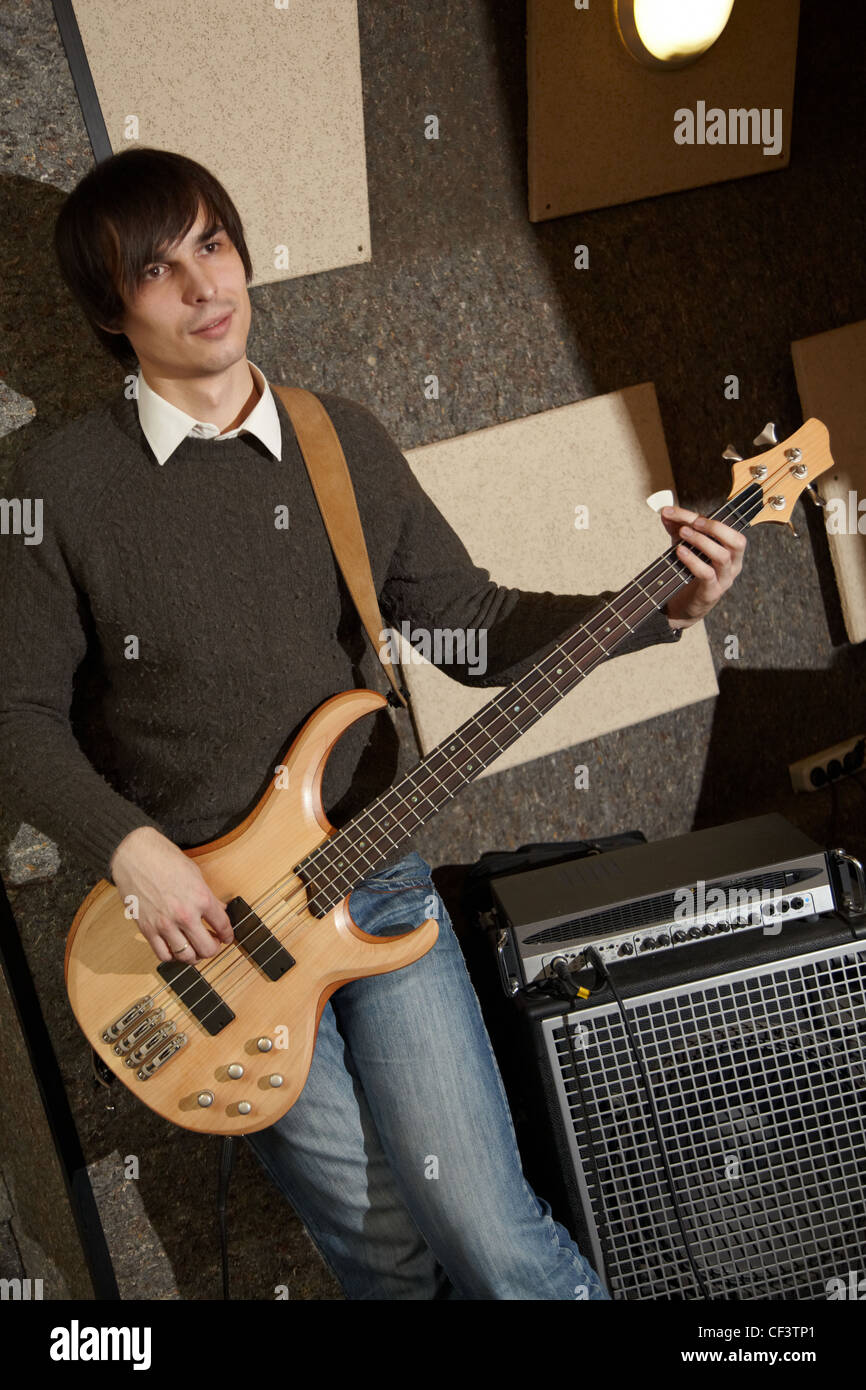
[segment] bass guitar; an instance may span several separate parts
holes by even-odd
[[[433,948],[439,929],[432,917],[404,935],[377,938],[357,928],[348,909],[349,894],[360,882],[590,673],[632,631],[694,577],[673,546],[566,636],[521,678],[502,690],[427,755],[417,766],[339,831],[329,824],[322,808],[321,785],[326,760],[337,739],[359,718],[384,706],[385,695],[360,688],[332,696],[312,714],[282,759],[283,768],[244,822],[213,842],[186,849],[232,920],[235,937],[214,956],[193,964],[159,962],[114,885],[101,879],[81,904],[69,933],[65,961],[66,986],[74,1014],[96,1054],[133,1093],[163,1117],[189,1130],[224,1135],[252,1133],[274,1123],[298,1100],[310,1070],[321,1012],[333,992],[350,981],[407,967]],[[733,463],[731,493],[713,517],[740,531],[767,521],[788,522],[799,494],[832,465],[827,427],[811,418],[795,434],[758,457]]]

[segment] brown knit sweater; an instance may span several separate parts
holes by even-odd
[[[262,796],[286,746],[312,711],[329,696],[356,686],[389,689],[337,568],[288,415],[277,398],[284,443],[281,463],[252,435],[218,442],[186,437],[163,469],[157,465],[141,431],[135,400],[120,394],[56,432],[20,459],[5,487],[5,497],[42,499],[43,539],[29,546],[20,534],[0,534],[0,799],[6,808],[58,842],[96,877],[108,875],[111,856],[124,836],[139,825],[154,825],[182,848],[209,841],[238,823]],[[609,594],[565,596],[500,587],[479,567],[421,487],[396,443],[367,407],[332,393],[317,393],[333,419],[350,467],[384,622],[424,628],[487,629],[487,668],[482,676],[455,664],[442,669],[468,686],[497,686],[515,679]],[[339,827],[394,780],[393,726],[384,711],[349,728],[330,755],[322,787],[326,810]],[[678,637],[658,611],[618,648],[617,654]],[[276,508],[288,506],[288,529],[275,526]]]

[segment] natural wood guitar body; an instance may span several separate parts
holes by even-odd
[[[261,914],[296,962],[280,979],[271,981],[234,943],[197,965],[236,1016],[212,1037],[157,973],[158,959],[126,911],[117,888],[102,879],[81,904],[68,936],[65,964],[67,990],[76,1018],[97,1054],[137,1097],[169,1121],[195,1131],[222,1134],[249,1134],[276,1122],[298,1099],[310,1069],[319,1020],[327,999],[343,983],[409,966],[432,948],[438,936],[438,922],[428,918],[411,933],[377,938],[358,929],[348,910],[348,893],[332,911],[318,919],[307,910],[307,889],[291,868],[335,833],[322,810],[321,778],[330,748],[353,722],[387,703],[380,693],[360,688],[331,697],[309,718],[282,761],[287,774],[275,779],[249,816],[228,835],[187,851],[220,901],[241,897],[251,907],[266,899],[270,908]],[[141,1080],[103,1033],[143,996],[162,1007],[187,1041],[146,1079]],[[232,1079],[227,1068],[243,1068],[242,1076]],[[278,901],[273,896],[274,884],[280,884]]]

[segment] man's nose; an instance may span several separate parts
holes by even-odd
[[[207,300],[214,296],[216,290],[213,274],[203,267],[191,267],[187,269],[184,288],[184,298],[188,300]]]

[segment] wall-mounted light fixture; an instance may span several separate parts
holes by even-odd
[[[789,162],[799,4],[796,0],[615,0],[527,0],[528,171],[529,217],[535,222],[782,168]],[[630,11],[635,30],[655,67],[638,59],[624,41],[623,20]],[[665,11],[669,23],[681,11],[687,26],[681,30],[651,28],[651,11]],[[716,122],[710,139],[709,120]]]
[[[677,69],[694,62],[714,44],[725,28],[731,16],[734,0],[613,0],[617,25],[623,42],[630,53],[643,64],[658,69]]]

